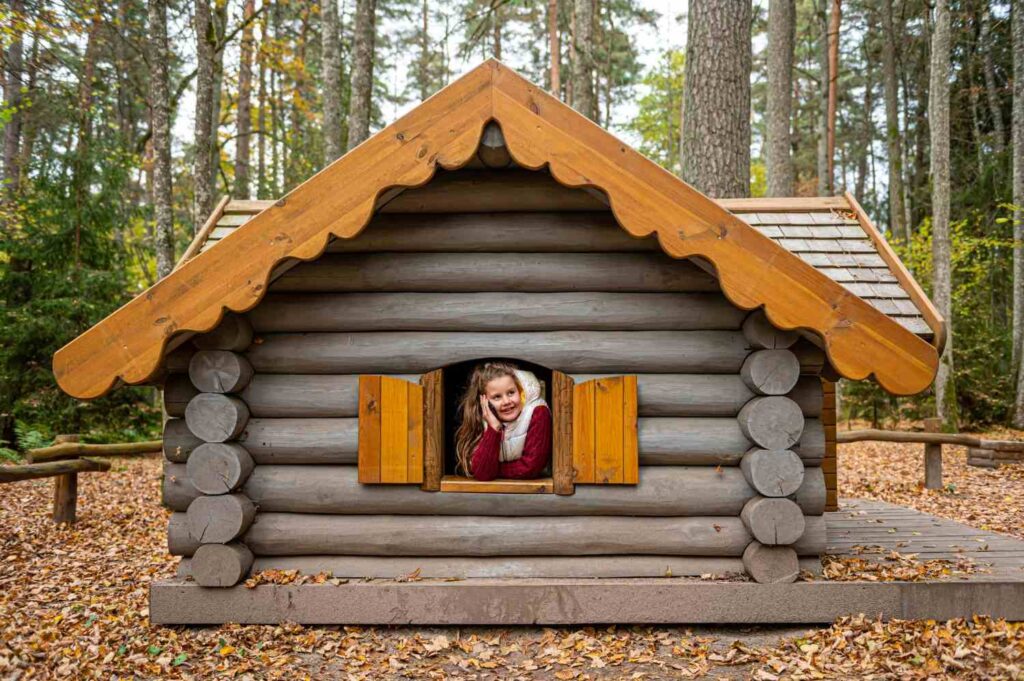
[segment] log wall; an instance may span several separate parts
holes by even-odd
[[[164,502],[172,510],[168,546],[175,555],[192,556],[187,573],[211,586],[235,584],[250,568],[329,565],[338,577],[400,576],[421,558],[434,573],[450,567],[454,574],[513,574],[519,565],[523,576],[623,576],[658,573],[691,574],[742,569],[771,581],[788,574],[799,556],[815,556],[824,550],[826,409],[819,377],[824,355],[798,334],[772,328],[761,312],[747,313],[729,304],[710,275],[691,263],[670,260],[652,241],[631,238],[604,211],[482,214],[381,214],[351,242],[335,242],[321,259],[294,267],[275,281],[260,305],[178,350],[167,366]],[[425,492],[414,486],[376,486],[357,483],[359,374],[387,374],[410,380],[450,363],[506,356],[565,372],[577,382],[626,373],[638,375],[640,483],[635,486],[578,486],[570,496]],[[592,567],[595,554],[608,569],[600,573]]]

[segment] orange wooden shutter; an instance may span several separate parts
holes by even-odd
[[[359,421],[358,481],[362,483],[397,484],[420,484],[423,480],[424,431],[423,426],[423,390],[420,385],[392,377],[363,375],[359,377]]]
[[[596,379],[575,385],[573,389],[573,463],[576,484],[636,484],[638,479],[637,388],[637,376],[618,376]]]

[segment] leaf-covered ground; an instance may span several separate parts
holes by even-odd
[[[229,625],[217,628],[150,627],[146,596],[150,580],[173,575],[175,560],[165,553],[166,512],[158,506],[159,460],[116,462],[112,473],[80,476],[79,523],[72,529],[54,527],[48,518],[53,484],[48,480],[0,485],[0,678],[324,678],[540,678],[544,679],[693,678],[1024,678],[1024,626],[982,619],[972,622],[878,622],[860,618],[842,619],[830,627],[810,630],[774,627],[699,629],[672,627],[535,628],[373,628]],[[997,529],[1019,531],[1020,512],[993,508],[991,493],[1023,499],[1024,481],[1019,470],[973,471],[955,463],[947,467],[957,493],[941,497],[916,490],[920,457],[894,465],[888,453],[865,446],[843,446],[843,493],[857,492],[874,496]]]

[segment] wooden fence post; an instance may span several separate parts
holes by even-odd
[[[942,444],[924,444],[925,489],[943,489],[942,474]],[[924,431],[933,433],[941,432],[941,418],[925,418],[924,423]]]
[[[54,477],[54,496],[52,517],[55,524],[65,523],[72,526],[76,521],[77,495],[77,473],[71,472]],[[75,443],[80,440],[80,435],[57,435],[54,440],[53,444]]]

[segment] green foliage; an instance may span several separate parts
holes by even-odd
[[[679,149],[682,96],[685,67],[685,53],[681,50],[668,50],[663,53],[656,66],[643,77],[642,84],[647,92],[638,101],[638,112],[634,118],[625,127],[640,138],[639,151],[668,170],[677,174],[681,171]]]

